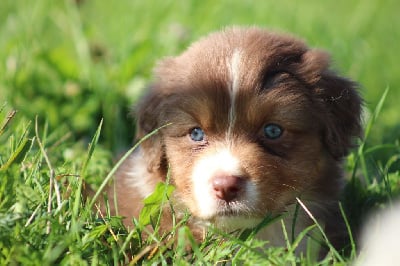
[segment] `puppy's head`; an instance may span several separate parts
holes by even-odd
[[[310,199],[328,200],[335,197],[339,186],[341,159],[347,154],[352,142],[352,138],[360,134],[360,110],[361,100],[356,91],[354,83],[338,76],[329,69],[328,56],[323,52],[309,49],[304,43],[294,38],[255,28],[232,28],[212,34],[196,43],[181,55],[161,61],[155,71],[154,83],[138,107],[138,138],[142,137],[158,127],[171,123],[150,139],[143,143],[142,148],[147,159],[149,171],[165,174],[170,166],[171,178],[177,189],[176,198],[198,218],[215,222],[237,218],[259,218],[268,213],[280,213],[298,197]]]

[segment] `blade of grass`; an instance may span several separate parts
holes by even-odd
[[[337,251],[332,245],[329,240],[323,229],[316,219],[313,215],[305,205],[300,199],[296,197],[296,199],[297,201],[307,214],[313,221],[321,233],[324,239],[330,250],[341,263],[344,263],[344,260]]]
[[[3,104],[0,108],[0,112],[1,114],[6,107],[7,105],[7,102],[3,103]]]
[[[356,256],[357,252],[356,251],[356,247],[352,232],[350,225],[344,210],[341,202],[339,202],[339,207],[340,211],[345,223],[347,231],[348,231],[350,242],[351,247],[351,251],[350,258],[353,260]]]
[[[292,243],[295,239],[295,227],[299,212],[300,207],[299,204],[296,204],[295,209],[293,216],[293,219],[291,227],[292,227],[291,230],[292,230],[291,235],[291,241]]]
[[[52,165],[46,152],[43,144],[41,140],[39,135],[38,124],[38,117],[36,117],[35,122],[35,128],[36,140],[40,148],[43,158],[44,158],[49,169],[49,186],[48,207],[48,211],[47,209],[49,216],[51,213],[52,208],[51,210],[52,193],[53,185],[56,195],[57,205],[57,209],[61,209],[61,196],[60,191],[57,180],[55,178],[55,171]],[[51,229],[50,226],[50,221],[48,221],[46,232],[48,234],[49,234]]]
[[[72,219],[71,221],[73,230],[75,238],[79,241],[80,241],[79,228],[78,222],[79,212],[81,204],[82,198],[81,196],[82,192],[83,182],[87,169],[89,163],[91,159],[100,136],[103,123],[103,119],[102,118],[93,137],[88,147],[88,150],[85,161],[83,163],[80,173],[78,177],[78,185],[76,190],[75,191],[75,197],[72,209]]]
[[[378,103],[375,108],[373,113],[365,128],[365,133],[364,135],[366,140],[370,134],[372,128],[375,122],[378,118],[382,110],[383,106],[385,102],[390,89],[389,87],[386,87]]]
[[[8,169],[14,162],[19,163],[21,162],[27,153],[31,150],[33,143],[34,139],[23,138],[19,144],[18,145],[16,149],[11,155],[5,164],[0,167],[0,171],[4,171]]]
[[[91,159],[100,136],[103,123],[103,119],[102,118],[97,129],[94,135],[90,144],[89,145],[87,156],[83,164],[80,172],[80,176],[83,178],[85,176],[88,164],[89,164],[90,159]]]
[[[364,151],[366,142],[370,134],[371,130],[381,111],[388,94],[389,90],[389,87],[387,87],[381,97],[376,107],[375,108],[373,113],[366,125],[364,133],[364,138],[362,142],[359,146],[357,153],[357,157],[355,166],[357,166],[357,162],[359,162],[364,176],[365,177],[367,182],[370,184],[372,183],[372,178],[370,177],[367,165]],[[354,167],[353,173],[352,175],[353,179],[355,176],[355,172],[358,167]]]
[[[13,110],[9,112],[6,118],[6,119],[3,124],[0,128],[0,135],[2,135],[5,129],[8,125],[12,119],[13,119],[17,112],[16,110]],[[4,107],[2,107],[1,111],[2,111]]]
[[[390,170],[393,164],[394,164],[400,160],[400,157],[397,153],[389,158],[384,167],[382,170],[382,176],[384,181],[385,189],[386,192],[388,196],[389,201],[391,202],[393,197],[393,193],[392,189],[393,189],[390,183],[390,179],[389,174],[390,176]]]
[[[184,234],[186,238],[189,242],[194,253],[199,263],[204,262],[204,258],[202,253],[199,248],[198,244],[193,236],[193,235],[189,228],[185,226],[186,227],[180,228],[182,229],[178,232]]]
[[[130,155],[133,151],[137,149],[140,144],[154,135],[160,130],[165,127],[170,125],[170,123],[156,129],[145,136],[136,143],[132,148],[127,151],[115,165],[111,170],[102,183],[91,200],[88,206],[88,209],[92,209],[95,203],[102,192],[117,170],[122,164]]]
[[[131,242],[130,242],[131,240],[137,232],[136,230],[131,230],[121,246],[119,253],[119,255],[123,254],[127,248],[128,246]]]
[[[300,243],[307,234],[317,226],[318,225],[314,224],[310,226],[309,226],[299,233],[297,236],[290,245],[289,247],[288,245],[288,252],[290,253],[294,253],[296,249],[299,245]],[[283,226],[284,228],[284,224],[283,222]]]

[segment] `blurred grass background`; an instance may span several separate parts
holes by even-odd
[[[103,1],[77,0],[52,1],[48,0],[27,1],[19,0],[3,0],[0,9],[0,101],[8,103],[26,116],[32,118],[38,115],[41,120],[46,120],[52,129],[64,124],[78,137],[92,135],[101,117],[105,119],[103,142],[110,148],[118,150],[128,144],[132,137],[133,127],[127,116],[129,108],[151,77],[151,70],[156,60],[164,56],[177,54],[195,40],[207,33],[231,25],[257,25],[285,32],[290,32],[303,38],[312,46],[322,48],[331,52],[335,68],[360,83],[368,108],[374,108],[386,87],[390,88],[389,95],[371,138],[375,143],[398,140],[400,130],[399,121],[400,77],[397,65],[400,60],[400,55],[397,51],[400,39],[400,19],[398,12],[400,6],[396,0],[336,1],[210,1],[141,1],[125,0],[109,2]]]
[[[397,0],[279,1],[234,1],[222,0],[154,1],[123,0],[113,1],[74,0],[1,0],[0,5],[0,122],[0,239],[0,261],[11,261],[19,253],[18,263],[40,262],[44,259],[49,263],[101,257],[113,252],[114,263],[120,257],[99,240],[92,246],[83,241],[90,230],[68,226],[75,221],[69,206],[80,193],[73,194],[70,190],[80,186],[72,178],[84,173],[85,180],[102,180],[113,164],[112,157],[127,149],[132,143],[134,132],[134,119],[127,114],[151,78],[152,68],[157,60],[165,56],[178,54],[193,41],[210,32],[231,25],[256,25],[301,36],[310,46],[325,49],[331,53],[335,69],[361,84],[361,92],[366,102],[365,121],[371,124],[367,129],[367,137],[347,160],[347,174],[349,181],[345,196],[351,225],[358,227],[369,210],[384,203],[400,193],[400,78],[398,64],[400,57],[398,50],[400,39],[400,5]],[[60,184],[71,184],[65,189],[66,203],[51,215],[46,211],[50,176],[37,142],[39,135],[43,140]],[[103,117],[104,121],[99,143],[87,169],[83,170],[87,162],[86,149]],[[44,221],[52,223],[53,232],[49,238],[43,239]],[[374,113],[387,87],[388,94],[378,116]],[[8,121],[6,113],[16,109],[16,114]],[[33,125],[37,116],[39,132],[34,132]],[[38,217],[34,223],[31,217]]]

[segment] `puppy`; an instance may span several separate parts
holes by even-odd
[[[254,27],[247,28],[233,27],[211,34],[195,43],[179,56],[166,58],[155,67],[153,83],[137,106],[137,138],[140,139],[161,126],[159,132],[148,139],[127,159],[117,172],[114,185],[108,192],[109,198],[117,202],[119,215],[125,216],[126,225],[131,226],[132,217],[136,217],[143,206],[142,200],[151,193],[157,183],[166,180],[167,172],[170,172],[170,181],[176,188],[171,200],[174,205],[174,211],[179,214],[187,210],[192,214],[191,225],[194,232],[204,230],[209,224],[226,231],[255,227],[267,215],[285,215],[286,230],[290,231],[294,228],[296,234],[312,223],[308,216],[299,212],[295,218],[293,212],[298,197],[325,228],[329,237],[338,240],[345,230],[339,229],[342,219],[338,210],[338,199],[342,186],[342,161],[352,146],[353,138],[361,135],[360,118],[361,100],[355,83],[337,75],[329,69],[329,59],[326,53],[308,48],[301,40]],[[258,235],[274,244],[284,244],[281,223],[263,229]],[[297,221],[295,226],[290,226],[293,220]]]

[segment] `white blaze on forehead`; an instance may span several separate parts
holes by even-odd
[[[230,59],[227,63],[228,70],[229,72],[229,76],[230,80],[228,81],[228,85],[230,96],[230,104],[231,102],[229,113],[229,121],[228,136],[231,136],[232,129],[234,125],[236,117],[235,104],[236,106],[236,99],[240,84],[240,72],[241,60],[242,56],[240,50],[236,49],[235,49]]]

